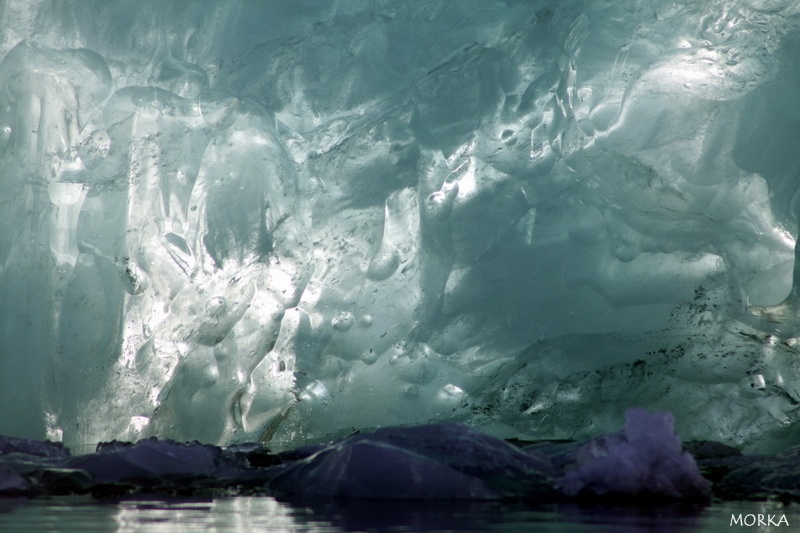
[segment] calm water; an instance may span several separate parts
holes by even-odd
[[[731,514],[772,515],[776,523],[784,515],[790,526],[768,527],[733,527],[755,531],[788,531],[800,528],[800,506],[771,503],[725,503],[702,508],[670,507],[653,508],[587,507],[560,504],[535,507],[517,505],[476,503],[442,504],[361,503],[345,506],[322,506],[315,508],[291,506],[267,497],[236,497],[204,500],[148,500],[142,499],[103,503],[86,498],[57,498],[33,501],[0,499],[0,532],[123,532],[136,531],[159,532],[243,532],[258,531],[281,532],[333,532],[380,531],[403,532],[467,531],[514,532],[526,531],[613,532],[629,533],[643,531],[731,531]]]

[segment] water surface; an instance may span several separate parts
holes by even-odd
[[[655,507],[585,506],[570,504],[532,505],[470,502],[444,503],[359,502],[345,505],[327,503],[311,507],[287,504],[268,497],[240,497],[205,499],[129,499],[105,502],[83,497],[60,497],[41,499],[0,499],[0,532],[124,532],[135,531],[160,532],[248,532],[252,531],[325,533],[387,531],[398,532],[471,531],[508,532],[517,531],[623,532],[730,531],[732,517],[742,515],[743,520],[757,521],[760,514],[765,522],[771,515],[773,523],[782,522],[779,527],[744,527],[755,531],[790,530],[800,525],[800,506],[768,502],[744,502],[722,503],[704,507],[670,506]]]

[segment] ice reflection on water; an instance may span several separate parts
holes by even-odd
[[[249,532],[253,531],[322,533],[368,531],[421,532],[444,531],[564,531],[621,532],[630,533],[642,531],[726,531],[730,529],[732,514],[773,516],[774,522],[785,516],[790,528],[800,523],[800,506],[766,502],[740,502],[716,504],[709,507],[666,506],[645,508],[596,506],[590,507],[573,504],[533,506],[517,504],[483,503],[441,503],[359,502],[346,505],[293,506],[268,497],[237,497],[213,499],[145,499],[102,502],[86,498],[58,498],[34,500],[0,499],[0,532],[125,532],[144,531],[157,533],[170,532]],[[755,527],[759,532],[771,529]]]
[[[291,514],[291,509],[271,498],[242,497],[236,498],[199,501],[164,502],[160,501],[128,501],[120,502],[114,517],[118,525],[116,532],[130,532],[144,530],[155,532],[184,531],[251,531],[262,528],[276,533],[297,531],[299,526]],[[327,531],[312,526],[305,531]]]

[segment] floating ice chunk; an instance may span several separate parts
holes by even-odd
[[[527,497],[548,498],[554,495],[550,476],[552,469],[547,460],[521,451],[502,440],[480,433],[460,424],[443,424],[379,429],[373,433],[356,435],[345,439],[283,469],[269,484],[269,488],[284,495],[304,498],[327,497],[337,498],[415,500],[436,499],[497,499],[505,497]]]
[[[5,465],[0,465],[0,495],[10,495],[24,493],[31,489],[31,485],[25,478],[9,467]]]
[[[577,464],[558,481],[558,486],[566,495],[573,496],[585,493],[596,495],[652,496],[675,498],[706,498],[710,496],[710,488],[707,482],[700,474],[693,457],[687,453],[682,452],[681,442],[674,430],[674,420],[670,413],[652,413],[640,408],[627,410],[625,431],[592,440],[577,453]]]
[[[328,497],[341,498],[415,500],[430,499],[495,499],[499,496],[479,479],[466,475],[420,455],[386,443],[361,440],[354,442],[341,444],[323,451],[287,470],[272,482],[270,487],[286,494],[307,497]]]
[[[70,456],[69,450],[60,442],[41,441],[37,440],[0,436],[0,456],[14,453],[46,458],[65,458]]]
[[[152,438],[134,444],[114,442],[98,445],[98,454],[76,457],[67,463],[69,467],[81,469],[91,473],[97,482],[114,482],[137,479],[159,478],[165,476],[203,476],[212,474],[215,467],[215,457],[219,452],[218,448],[196,444],[182,444],[172,441],[162,441]]]

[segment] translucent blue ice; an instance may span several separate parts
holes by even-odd
[[[674,412],[676,428],[685,438],[711,438],[761,452],[794,444],[800,377],[797,353],[800,270],[794,263],[798,223],[797,134],[800,129],[798,11],[793,0],[625,1],[386,1],[288,2],[123,0],[39,2],[8,0],[0,15],[0,433],[76,444],[154,436],[221,444],[260,440],[278,448],[345,436],[353,430],[397,424],[462,421],[502,437],[583,439],[616,429],[627,406]]]

